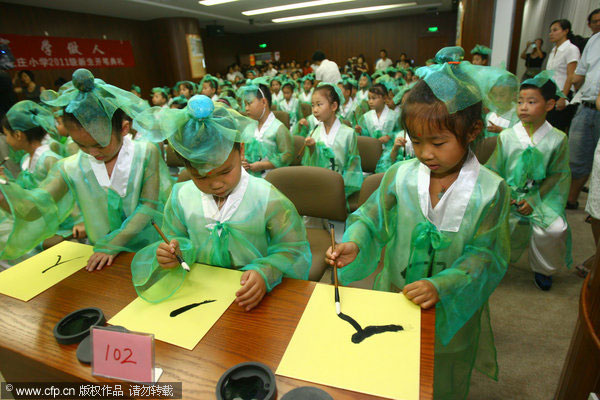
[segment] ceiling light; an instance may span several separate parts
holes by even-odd
[[[276,23],[295,22],[305,20],[342,16],[352,14],[358,14],[381,11],[404,7],[415,6],[417,2],[410,2],[412,3],[407,3],[386,5],[351,9],[334,11],[310,14],[288,17],[272,19],[272,22]]]
[[[354,0],[317,0],[315,1],[311,1],[278,6],[246,11],[242,12],[243,15],[250,16],[276,12],[289,10],[302,8],[319,6],[340,3],[345,2],[356,1]]]
[[[199,4],[207,6],[217,5],[231,2],[238,1],[236,0],[203,0],[199,1]]]

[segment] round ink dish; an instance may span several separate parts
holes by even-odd
[[[93,356],[92,352],[91,341],[91,331],[79,344],[77,348],[76,354],[77,358],[81,363],[86,364],[91,364]],[[104,329],[120,332],[128,332],[127,328],[120,326],[108,326]]]
[[[104,325],[106,321],[103,313],[99,308],[91,307],[89,308],[85,308],[72,312],[61,319],[55,326],[53,332],[58,343],[63,344],[73,344],[82,341],[89,333],[90,327],[97,325]]]
[[[246,362],[237,365],[231,368],[224,373],[219,380],[216,389],[216,395],[218,400],[250,399],[263,400],[275,400],[277,392],[275,377],[269,367],[261,363],[255,362]]]
[[[300,387],[292,390],[283,396],[280,400],[333,400],[333,397],[326,392],[318,388],[306,386],[307,387]]]

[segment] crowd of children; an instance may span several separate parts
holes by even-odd
[[[434,398],[466,398],[473,367],[496,379],[498,371],[487,301],[510,265],[527,248],[536,286],[549,291],[554,273],[570,264],[570,233],[564,210],[570,179],[567,136],[546,122],[546,115],[563,94],[546,71],[522,83],[506,69],[484,65],[491,49],[479,45],[472,51],[473,63],[464,60],[464,50],[459,47],[444,48],[425,66],[417,69],[388,67],[373,74],[346,75],[336,84],[317,82],[313,74],[256,76],[235,83],[207,75],[198,83],[180,80],[173,88],[153,87],[150,106],[134,84],[129,92],[110,85],[81,68],[58,92],[42,91],[40,105],[26,100],[15,105],[2,120],[2,131],[21,172],[14,174],[4,168],[0,188],[0,258],[14,263],[41,249],[43,241],[56,234],[87,241],[95,247],[86,269],[102,270],[122,251],[137,252],[132,264],[132,281],[139,295],[150,302],[161,302],[178,290],[187,273],[177,262],[176,253],[191,265],[196,262],[244,270],[235,302],[249,312],[285,277],[307,280],[312,258],[304,223],[293,204],[263,177],[272,169],[290,166],[297,154],[302,165],[328,168],[342,175],[347,198],[360,191],[364,177],[358,145],[360,135],[379,140],[383,151],[375,172],[384,173],[378,189],[348,218],[342,242],[323,255],[329,264],[338,266],[342,284],[364,279],[376,270],[385,247],[381,270],[373,283],[376,290],[399,292],[423,308],[436,308]],[[175,184],[163,159],[164,146],[170,146],[183,162],[191,180]],[[477,143],[489,139],[496,145],[489,160],[477,153]],[[162,243],[150,221],[158,223],[171,242]],[[304,138],[298,155],[294,148],[294,135]],[[288,114],[289,128],[274,113]]]

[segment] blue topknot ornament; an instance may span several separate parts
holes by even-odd
[[[203,119],[209,117],[213,112],[215,107],[212,100],[208,97],[204,95],[194,95],[188,102],[187,106],[188,112],[192,116],[197,119]]]
[[[73,86],[82,92],[89,92],[93,90],[95,86],[94,81],[94,76],[89,70],[81,68],[75,71],[72,76],[72,80]]]

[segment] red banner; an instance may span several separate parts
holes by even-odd
[[[15,58],[15,69],[37,70],[44,69],[91,68],[133,67],[135,63],[131,43],[127,41],[78,38],[48,37],[44,36],[29,36],[10,34],[0,34],[0,42],[9,46]]]

